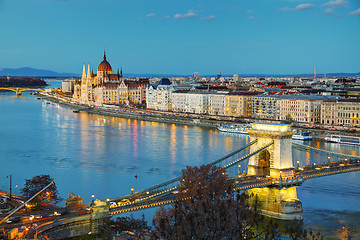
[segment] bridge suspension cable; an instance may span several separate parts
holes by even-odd
[[[273,139],[271,142],[267,143],[267,144],[260,147],[254,151],[236,160],[231,163],[228,164],[224,166],[225,169],[229,168],[236,164],[249,158],[258,153],[267,148],[273,144],[274,144],[274,143]]]
[[[162,183],[161,183],[146,189],[140,191],[135,193],[137,195],[145,194],[148,192],[153,192],[157,189],[159,189],[166,186],[174,183],[180,180],[181,178],[181,176],[179,176]],[[230,153],[225,156],[211,162],[210,164],[213,165],[217,164],[224,161],[225,160],[246,149],[257,142],[257,139],[240,148]],[[129,195],[128,195],[118,198],[111,199],[111,201],[119,201],[126,198],[132,197],[135,195],[133,194]]]
[[[344,154],[337,153],[329,151],[316,148],[306,145],[298,143],[293,142],[292,145],[300,150],[307,150],[316,152],[326,154],[332,155],[333,156],[347,158],[352,159],[356,159],[356,160],[360,159],[360,156],[355,156]]]

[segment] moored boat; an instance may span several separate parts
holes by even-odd
[[[360,137],[351,136],[335,135],[325,136],[325,140],[331,142],[343,144],[355,145],[360,146]]]
[[[291,137],[293,138],[291,139],[296,140],[300,140],[305,141],[312,140],[312,137],[311,132],[307,132],[299,131]]]
[[[219,131],[232,133],[243,134],[249,134],[246,130],[250,129],[251,127],[244,126],[236,124],[232,125],[226,125],[218,126],[217,128]]]

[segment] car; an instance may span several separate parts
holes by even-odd
[[[13,217],[8,219],[7,221],[6,219],[6,223],[10,224],[11,223],[16,223],[21,221],[21,217],[20,217],[16,216],[18,217]]]
[[[120,204],[126,204],[130,203],[130,200],[128,199],[124,199],[120,201]]]
[[[117,203],[115,202],[110,202],[109,205],[113,207],[116,207],[117,205]]]
[[[61,215],[65,215],[71,212],[68,210],[64,210],[59,213]]]
[[[55,211],[53,214],[54,216],[58,216],[61,215],[59,212]]]

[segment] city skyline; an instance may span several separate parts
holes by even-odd
[[[360,3],[356,1],[336,0],[332,1],[316,0],[303,1],[299,0],[268,0],[233,2],[227,1],[219,3],[214,1],[183,1],[169,3],[165,1],[148,2],[140,0],[136,2],[84,0],[42,0],[34,2],[22,0],[13,1],[5,0],[0,2],[0,20],[3,24],[0,42],[0,68],[12,68],[29,67],[63,72],[80,73],[83,64],[89,64],[95,70],[101,61],[104,49],[114,70],[122,67],[125,74],[130,73],[178,74],[189,75],[195,72],[205,75],[217,74],[221,68],[223,74],[287,74],[312,73],[315,66],[318,73],[335,72],[359,72],[360,64],[357,57],[360,53],[360,30]]]

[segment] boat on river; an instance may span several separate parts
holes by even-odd
[[[343,144],[355,145],[360,146],[360,137],[351,136],[335,135],[325,136],[325,140],[331,142]]]
[[[217,127],[218,130],[224,132],[234,133],[241,134],[249,134],[246,130],[250,129],[251,127],[244,126],[242,125],[235,124],[233,125],[222,125]]]
[[[293,138],[291,139],[296,140],[307,141],[312,140],[312,137],[311,132],[307,132],[299,131],[291,137]]]

